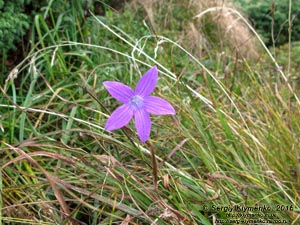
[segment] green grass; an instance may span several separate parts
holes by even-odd
[[[295,79],[287,86],[285,71],[276,71],[276,64],[267,56],[270,52],[266,49],[262,60],[256,64],[250,61],[241,61],[229,56],[222,61],[216,49],[211,49],[208,55],[198,58],[176,41],[178,33],[174,32],[167,37],[162,34],[153,35],[143,24],[138,11],[128,9],[124,14],[111,13],[106,17],[89,17],[84,26],[76,22],[66,30],[59,17],[53,22],[54,28],[49,27],[43,17],[36,17],[35,24],[37,35],[30,53],[16,68],[18,79],[11,79],[1,85],[0,109],[1,117],[0,127],[1,189],[0,203],[2,224],[93,224],[158,224],[213,224],[214,219],[229,219],[224,211],[216,211],[214,207],[242,206],[253,207],[257,205],[270,207],[278,219],[285,219],[290,224],[299,224],[300,156],[300,106],[297,100],[299,87]],[[110,132],[104,131],[104,125],[109,115],[119,104],[107,92],[101,83],[106,80],[120,81],[134,87],[142,74],[153,65],[158,65],[160,79],[155,94],[168,100],[176,109],[176,116],[152,116],[151,143],[155,147],[158,167],[158,189],[154,192],[150,143],[141,144],[135,133],[134,125],[130,123],[126,128]]]

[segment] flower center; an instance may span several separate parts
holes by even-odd
[[[131,107],[132,105],[135,109],[139,109],[142,108],[143,104],[143,98],[141,96],[137,95],[136,95],[132,97],[131,97],[130,101]]]

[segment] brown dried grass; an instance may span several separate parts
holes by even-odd
[[[257,43],[256,39],[246,24],[235,14],[232,12],[235,10],[240,11],[231,1],[217,0],[146,0],[132,0],[135,5],[139,4],[143,6],[151,25],[157,33],[163,33],[163,29],[170,23],[174,22],[171,11],[181,6],[182,10],[187,10],[190,16],[184,26],[181,38],[183,45],[190,51],[200,57],[207,48],[217,48],[221,52],[222,52],[229,48],[229,52],[227,53],[240,58],[257,59],[258,56]],[[208,24],[213,25],[214,29],[210,34],[206,33],[203,28]],[[162,21],[158,16],[159,14],[161,19],[162,7],[167,7]],[[200,18],[194,18],[194,17],[202,12],[206,12]],[[228,10],[228,8],[232,9],[234,10]]]
[[[197,7],[199,12],[207,10],[209,13],[209,9],[212,9],[211,13],[213,22],[218,28],[217,33],[219,41],[221,42],[223,41],[231,47],[233,54],[237,54],[242,57],[247,58],[258,58],[257,42],[254,36],[247,25],[233,12],[236,11],[240,11],[230,2],[228,1],[212,0],[209,1],[195,1],[196,5],[194,6]],[[201,17],[197,20],[197,23],[201,23]],[[205,2],[206,5],[199,4],[199,2]]]

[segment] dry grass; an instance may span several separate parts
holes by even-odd
[[[182,21],[182,31],[181,40],[183,45],[191,52],[199,57],[203,56],[203,52],[209,49],[217,47],[218,51],[222,52],[229,48],[228,54],[234,57],[238,56],[240,58],[255,59],[259,56],[257,46],[257,42],[249,28],[239,17],[231,11],[238,10],[231,1],[217,0],[186,0],[182,1],[156,0],[134,0],[133,2],[136,8],[138,2],[142,5],[147,15],[149,21],[156,33],[163,33],[166,27],[170,27],[174,20],[174,15],[176,10],[181,9],[181,12],[187,11],[187,16]],[[208,31],[204,29],[207,26],[211,27],[213,25],[216,29]],[[196,18],[194,17],[197,15],[201,15]],[[228,10],[228,8],[232,9],[234,10]]]

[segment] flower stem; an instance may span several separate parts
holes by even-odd
[[[153,176],[153,184],[154,190],[158,191],[156,190],[158,190],[158,186],[157,184],[158,180],[157,169],[157,163],[155,155],[155,149],[153,145],[150,141],[148,141],[150,148],[152,160],[152,164]]]

